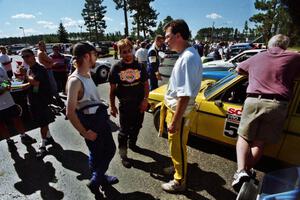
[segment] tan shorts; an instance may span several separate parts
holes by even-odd
[[[258,140],[264,141],[267,143],[277,143],[280,139],[283,128],[287,114],[288,108],[288,101],[280,101],[268,99],[265,99],[248,97],[245,102],[242,113],[241,119],[238,130],[238,134],[242,137],[249,141]]]

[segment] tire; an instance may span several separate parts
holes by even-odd
[[[254,183],[250,181],[251,182],[245,182],[242,186],[240,190],[236,199],[237,200],[256,200],[258,192],[258,188],[257,187]]]
[[[108,79],[109,69],[105,66],[101,66],[97,69],[96,74],[96,76],[99,83],[103,83],[107,81]]]
[[[160,123],[160,108],[157,108],[154,112],[153,116],[153,120],[155,128],[157,131],[157,132],[159,131]],[[164,128],[163,137],[167,137],[167,126],[165,122]]]

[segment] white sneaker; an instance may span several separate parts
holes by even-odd
[[[250,180],[250,177],[248,173],[244,170],[240,170],[240,171],[235,173],[233,179],[232,186],[236,191],[240,191],[239,190],[245,181],[246,182]]]
[[[181,184],[177,181],[176,180],[172,180],[167,183],[162,184],[161,186],[164,191],[172,193],[173,192],[181,192],[186,190],[186,186],[183,182],[183,184]]]

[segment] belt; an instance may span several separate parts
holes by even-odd
[[[248,93],[247,96],[248,97],[260,98],[264,99],[268,99],[280,101],[289,101],[289,99],[280,95],[276,94],[260,94],[252,93]]]

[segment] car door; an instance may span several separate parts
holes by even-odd
[[[216,93],[212,96],[204,97],[198,104],[196,117],[197,127],[195,131],[197,135],[201,136],[224,143],[228,144],[235,145],[237,136],[237,131],[241,115],[242,109],[242,105],[246,97],[245,95],[238,97],[241,99],[234,98],[234,94],[238,95],[236,91],[238,90],[245,94],[246,94],[246,87],[240,90],[240,86],[244,84],[247,78],[239,78],[232,80],[220,87]]]

